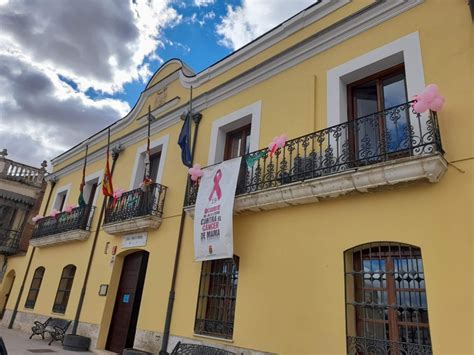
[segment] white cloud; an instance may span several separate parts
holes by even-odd
[[[162,37],[163,29],[174,26],[182,21],[182,17],[171,6],[172,0],[98,0],[71,1],[66,4],[53,0],[22,0],[10,1],[0,0],[0,149],[8,147],[11,158],[37,165],[44,159],[49,159],[62,152],[128,113],[130,108],[127,102],[111,98],[91,98],[86,93],[89,89],[110,94],[122,91],[124,84],[137,80],[146,83],[152,74],[146,59],[163,62],[155,50],[164,45]]]
[[[194,5],[198,7],[203,7],[211,5],[215,3],[215,0],[194,0]]]
[[[222,17],[221,21],[216,27],[216,31],[221,37],[220,43],[225,46],[234,50],[238,49],[295,14],[312,4],[315,0],[274,0],[270,1],[254,0],[243,0],[242,6],[233,7],[228,4],[226,16]]]

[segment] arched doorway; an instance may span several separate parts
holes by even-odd
[[[107,340],[106,349],[121,354],[124,348],[133,347],[143,288],[146,272],[149,253],[145,251],[139,251],[128,255],[124,259],[113,312]]]
[[[6,276],[4,280],[2,289],[0,291],[0,319],[2,319],[7,305],[8,301],[14,282],[16,275],[15,271],[11,270]]]

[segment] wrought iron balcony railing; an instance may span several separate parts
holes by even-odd
[[[123,193],[117,200],[110,200],[107,206],[105,214],[104,224],[108,224],[126,221],[134,218],[148,216],[156,216],[161,217],[162,215],[167,187],[157,183],[154,183],[143,189],[139,188]]]
[[[246,154],[242,158],[242,164],[236,190],[236,195],[240,195],[277,187],[282,185],[357,169],[364,166],[412,156],[430,155],[436,153],[443,153],[441,139],[436,112],[428,112],[421,114],[415,113],[412,109],[412,101],[394,107],[343,123],[290,140],[272,156],[267,148]],[[191,206],[195,204],[199,184],[190,184],[187,196],[187,205]]]
[[[426,344],[402,342],[396,342],[387,340],[375,339],[361,337],[347,336],[347,352],[349,355],[370,354],[395,354],[418,355],[432,355],[432,349],[431,345]]]
[[[15,230],[0,228],[0,254],[4,254],[9,255],[15,254],[18,250],[21,234],[19,231]]]
[[[90,229],[95,207],[93,206],[85,206],[83,207],[76,207],[70,212],[62,212],[54,217],[45,217],[36,222],[33,232],[32,238],[39,238],[51,235],[77,230],[82,230],[89,231]]]

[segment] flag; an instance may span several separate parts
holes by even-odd
[[[182,163],[186,166],[190,168],[192,167],[190,142],[191,138],[191,115],[189,111],[186,115],[178,140],[178,144],[181,148],[181,155]]]
[[[88,147],[88,145],[86,145],[85,155],[83,168],[82,175],[82,180],[80,186],[80,194],[78,199],[78,203],[79,207],[85,207],[86,205],[86,203],[84,197],[85,176],[86,167],[87,163]]]
[[[104,196],[114,197],[113,196],[113,192],[112,177],[109,166],[109,157],[110,135],[110,130],[109,128],[108,133],[107,151],[106,154],[106,165],[103,179],[102,188],[102,192]]]

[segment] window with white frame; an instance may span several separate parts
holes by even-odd
[[[261,113],[261,100],[255,103],[214,121],[212,127],[209,153],[208,160],[208,166],[230,158],[240,156],[251,151],[258,150],[259,146],[260,117]]]
[[[65,205],[68,198],[69,193],[71,186],[70,184],[57,189],[55,197],[52,207],[52,208],[58,211],[62,211],[66,206]]]
[[[166,155],[169,138],[169,134],[156,140],[150,141],[150,174],[153,181],[157,183],[161,183]],[[145,168],[146,144],[141,146],[137,150],[136,157],[129,188],[131,190],[139,187],[144,178]]]

